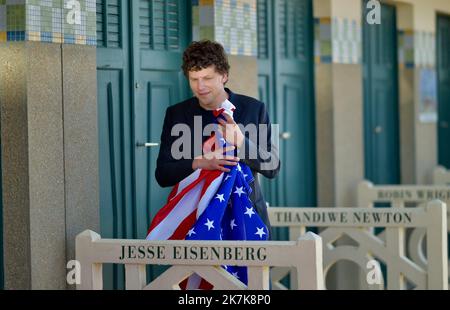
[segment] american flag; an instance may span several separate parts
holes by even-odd
[[[167,203],[155,216],[152,222],[146,240],[268,240],[268,229],[254,208],[250,199],[251,189],[250,184],[255,181],[251,171],[247,165],[240,163],[236,166],[230,168],[230,172],[198,170],[193,173],[175,186],[169,196]],[[229,272],[242,282],[247,285],[247,271],[246,267],[222,266]],[[221,113],[227,113],[232,116],[235,107],[227,100],[222,104],[222,108],[213,114],[217,117],[222,117]],[[200,278],[195,275],[189,278],[186,288],[205,288]],[[226,142],[217,130],[215,134],[204,145],[204,153],[211,144],[212,139],[218,139],[220,145],[227,146]]]

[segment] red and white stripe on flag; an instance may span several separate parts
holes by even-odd
[[[147,240],[184,240],[188,232],[205,209],[217,191],[223,179],[223,172],[219,171],[213,171],[197,170],[188,177],[176,185],[169,196],[167,204],[156,214],[152,222],[147,235]]]

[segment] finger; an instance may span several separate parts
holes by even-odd
[[[219,148],[214,151],[208,152],[210,153],[206,153],[202,156],[210,158],[214,158],[214,156],[219,154],[222,155],[227,152],[235,150],[236,147],[233,144],[232,146],[228,146],[225,148]]]
[[[215,146],[214,150],[215,149],[217,149],[217,145],[214,145],[217,143],[217,139],[213,139],[209,138],[203,145],[203,152],[204,154],[212,152],[213,146]]]
[[[216,167],[216,171],[217,170],[224,172],[230,172],[231,170],[222,166],[217,165],[219,166]]]
[[[238,163],[234,161],[220,160],[219,160],[218,164],[224,166],[237,166],[238,164]]]
[[[233,145],[232,145],[230,146],[229,146],[223,149],[223,153],[227,153],[231,151],[233,151],[237,148]]]
[[[238,133],[236,132],[234,132],[233,142],[233,146],[234,144],[235,146],[238,145],[238,140],[239,142],[238,137]]]
[[[220,118],[218,118],[218,123],[223,126],[225,126],[227,123],[224,119]]]
[[[219,154],[227,153],[227,152],[235,150],[236,147],[233,145],[231,146],[227,146],[227,147],[216,150],[214,153],[221,153]]]
[[[223,114],[228,124],[232,124],[234,125],[236,124],[232,117],[227,113],[223,113],[222,116]]]
[[[240,158],[232,156],[225,156],[224,159],[225,160],[239,162],[240,160]]]
[[[232,125],[228,124],[223,125],[219,123],[218,130],[222,137],[226,137],[226,136],[228,132],[232,133],[233,132],[233,128]]]
[[[233,133],[234,130],[233,125],[228,124],[222,125],[220,124],[218,128],[218,130],[220,134],[223,138],[227,139],[227,136]]]
[[[218,131],[222,137],[225,135],[226,127],[223,125],[219,125],[218,127]]]

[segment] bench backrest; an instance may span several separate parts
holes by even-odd
[[[324,278],[335,263],[342,260],[352,261],[367,272],[361,274],[363,278],[361,282],[365,289],[384,289],[384,281],[380,274],[370,273],[369,268],[373,268],[377,261],[383,261],[387,268],[387,289],[403,289],[407,288],[405,277],[419,289],[447,289],[448,285],[447,278],[448,274],[447,257],[447,230],[446,205],[439,201],[434,201],[420,207],[414,208],[291,208],[270,207],[269,212],[270,221],[273,227],[289,227],[290,241],[305,233],[308,227],[318,227],[323,244],[323,250]],[[405,254],[405,230],[408,228],[425,231],[427,260],[423,265],[415,262]],[[283,288],[279,281],[289,270],[275,271],[273,277],[274,287]],[[343,236],[350,238],[358,245],[354,246],[344,245],[340,246],[337,242]],[[417,236],[413,235],[409,240],[419,249],[424,235],[420,234]],[[369,228],[382,227],[386,228],[384,238],[373,234]]]
[[[433,184],[436,185],[446,185],[450,186],[450,170],[447,170],[443,167],[438,167],[434,170],[433,175]]]
[[[102,268],[102,263],[125,264],[125,273],[126,289],[180,289],[179,284],[191,275],[196,274],[211,283],[215,289],[232,290],[248,289],[253,290],[269,289],[269,266],[277,266],[293,268],[300,280],[297,284],[299,289],[323,289],[322,249],[321,238],[311,232],[295,241],[282,242],[214,241],[159,241],[102,239],[97,233],[87,230],[76,237],[76,258],[81,268],[81,282],[76,289],[103,289]],[[248,286],[243,283],[220,266],[248,266]],[[167,265],[172,266],[152,282],[147,283],[145,269],[146,265]]]

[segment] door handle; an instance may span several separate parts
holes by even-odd
[[[159,143],[137,143],[136,146],[139,147],[143,147],[147,148],[158,147],[159,145]]]
[[[374,132],[377,134],[381,134],[383,132],[383,128],[380,126],[378,126],[374,128]]]
[[[289,140],[291,137],[291,133],[289,132],[284,132],[280,134],[280,138],[284,140]]]

